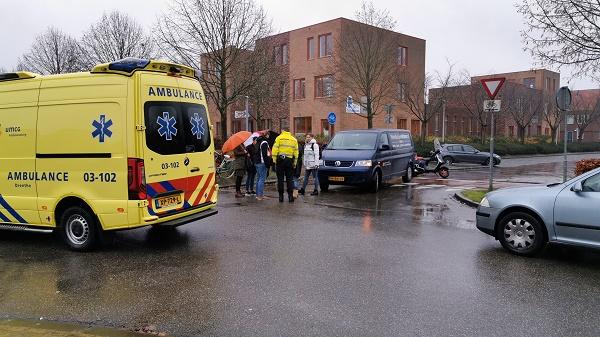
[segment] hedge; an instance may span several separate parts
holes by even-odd
[[[558,153],[562,153],[564,148],[562,144],[544,143],[529,143],[523,144],[514,142],[510,142],[499,140],[494,147],[494,152],[500,156],[511,155],[549,154]],[[568,152],[600,152],[600,143],[570,143],[568,146]],[[415,139],[415,148],[417,153],[422,156],[428,156],[429,152],[433,150],[434,147],[433,142],[426,142],[422,146],[418,140],[419,139]],[[467,143],[460,143],[470,145],[481,151],[489,152],[489,143],[484,144],[469,142]]]

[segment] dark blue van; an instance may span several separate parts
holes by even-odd
[[[328,144],[322,155],[322,161],[318,170],[319,182],[322,191],[326,192],[330,185],[351,185],[363,187],[368,187],[371,191],[376,192],[380,189],[382,183],[402,177],[404,182],[409,182],[412,178],[412,169],[414,154],[414,147],[410,132],[406,130],[396,129],[371,129],[367,130],[354,130],[338,132]]]

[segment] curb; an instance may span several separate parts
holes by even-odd
[[[521,155],[508,155],[502,156],[502,159],[517,159],[521,158],[540,157],[547,157],[562,156],[565,154],[563,153],[553,153],[551,154],[541,154]],[[596,154],[600,155],[600,152],[595,151],[593,152],[568,152],[568,155],[581,155],[592,154]]]
[[[477,208],[479,205],[479,204],[464,197],[460,194],[462,192],[458,192],[454,194],[455,199],[464,204],[473,208]]]

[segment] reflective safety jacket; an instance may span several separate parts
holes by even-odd
[[[272,152],[272,156],[275,163],[283,157],[291,158],[294,166],[299,155],[298,144],[297,140],[292,136],[290,132],[282,131],[282,133],[277,137],[273,146]]]

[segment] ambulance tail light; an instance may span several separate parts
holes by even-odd
[[[128,158],[128,188],[129,200],[143,200],[147,199],[146,187],[145,174],[144,162],[142,159],[134,158]]]

